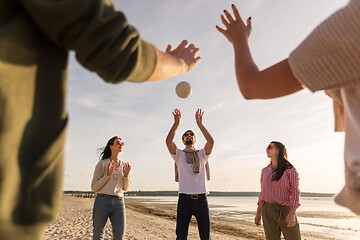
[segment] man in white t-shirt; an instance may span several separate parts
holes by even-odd
[[[193,130],[187,130],[181,137],[186,149],[180,150],[173,141],[175,134],[180,122],[181,116],[180,110],[176,109],[172,113],[174,117],[174,123],[167,136],[166,143],[169,151],[175,162],[175,178],[179,183],[179,196],[177,208],[177,221],[176,230],[177,240],[187,239],[189,223],[191,219],[192,215],[194,215],[197,221],[200,238],[202,240],[206,240],[210,239],[210,219],[208,205],[206,196],[208,193],[206,186],[206,179],[210,179],[208,164],[208,159],[213,149],[214,141],[212,137],[202,123],[202,117],[204,112],[200,109],[197,110],[195,116],[196,122],[199,128],[206,139],[206,143],[203,149],[197,151],[194,147],[196,140]]]

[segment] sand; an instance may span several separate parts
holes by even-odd
[[[175,231],[176,221],[176,213],[174,204],[157,204],[155,201],[150,207],[141,203],[141,199],[133,198],[125,198],[126,212],[126,239],[135,240],[149,240],[176,239]],[[59,215],[46,229],[45,236],[45,240],[83,240],[92,239],[92,210],[94,199],[69,196],[64,196],[63,199],[61,211]],[[211,238],[214,240],[227,240],[264,239],[263,228],[257,226],[253,223],[221,217],[211,217]],[[196,222],[193,218],[189,228],[189,240],[195,239],[199,238]],[[311,234],[302,232],[302,239],[306,240],[323,239],[332,239],[324,236],[324,234]],[[112,230],[110,222],[108,221],[105,232],[105,239],[112,239]]]
[[[150,209],[143,206],[137,201],[133,199],[126,199],[126,239],[136,240],[169,239],[176,239],[175,230],[176,221],[175,214],[164,210]],[[63,199],[61,211],[58,217],[46,228],[45,237],[46,240],[65,240],[63,239],[79,240],[92,239],[92,210],[94,199],[74,197],[72,196],[64,196]],[[243,230],[226,225],[222,225],[216,222],[212,222],[212,229],[211,236],[213,240],[222,240],[226,239],[231,240],[236,239],[240,240],[247,239],[263,239],[262,234],[257,235],[257,231],[254,225],[255,232]],[[193,221],[189,228],[189,239],[199,239],[197,227]],[[112,230],[111,225],[108,220],[105,232],[105,239],[112,239]],[[262,228],[258,228],[261,233]]]

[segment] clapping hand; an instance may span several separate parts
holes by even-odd
[[[131,169],[131,167],[129,163],[127,161],[123,167],[123,175],[124,177],[128,177],[129,173]]]
[[[115,168],[114,162],[113,161],[109,161],[111,162],[108,164],[107,173],[107,175],[110,176],[112,175]]]

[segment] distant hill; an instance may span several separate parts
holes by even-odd
[[[125,194],[128,196],[176,196],[178,195],[178,191],[144,191],[138,190],[140,191],[129,191]],[[240,197],[257,197],[259,196],[259,192],[226,192],[214,191],[210,191],[209,196],[213,196]],[[302,192],[300,197],[333,197],[335,193],[318,193],[306,192]],[[63,192],[65,193],[63,194],[85,195],[91,195],[95,193],[91,191],[79,191],[67,190]]]

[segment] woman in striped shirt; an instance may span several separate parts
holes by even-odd
[[[295,213],[297,208],[300,206],[299,199],[300,194],[298,173],[294,167],[287,159],[287,152],[285,147],[281,142],[272,141],[266,149],[267,156],[271,159],[269,165],[262,169],[260,183],[261,181],[261,191],[258,202],[258,206],[255,218],[255,225],[261,225],[261,218],[263,218],[263,223],[265,234],[267,240],[281,240],[281,231],[283,234],[285,239],[294,240],[301,239],[298,220]]]

